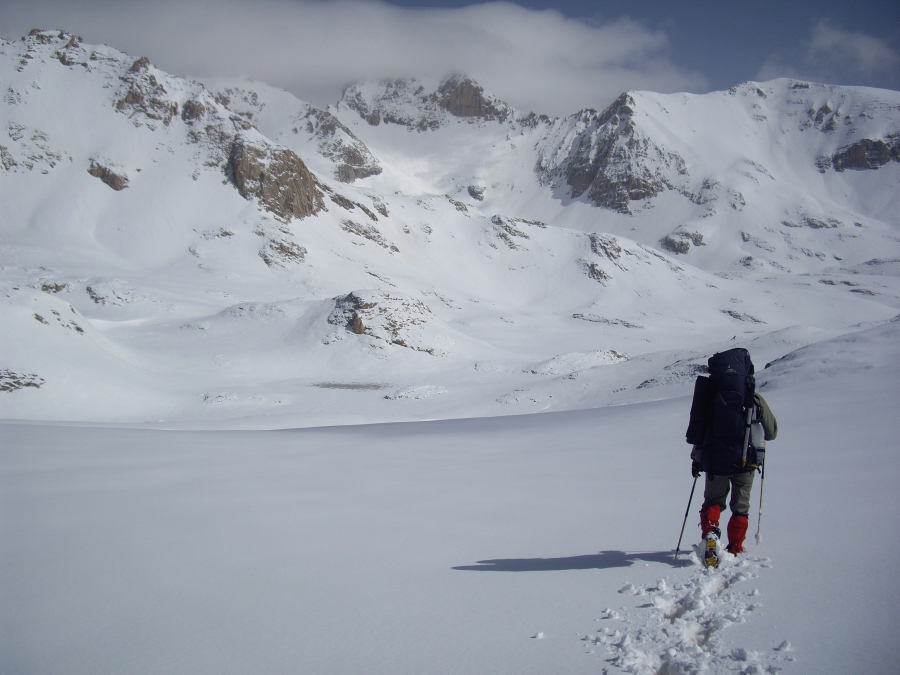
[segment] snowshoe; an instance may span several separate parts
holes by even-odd
[[[718,542],[721,535],[721,530],[717,527],[713,527],[711,531],[704,538],[705,542],[704,565],[708,568],[717,568],[719,563],[718,550]]]

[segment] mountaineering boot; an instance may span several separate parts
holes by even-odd
[[[701,529],[702,537],[705,538],[707,534],[715,528],[717,532],[717,537],[721,535],[718,530],[720,514],[720,505],[715,505],[703,506],[700,511],[701,523]]]
[[[727,550],[735,556],[743,551],[743,543],[745,539],[748,528],[748,516],[735,514],[730,519],[727,528],[728,543]]]
[[[704,537],[705,546],[704,555],[704,565],[707,567],[718,567],[719,560],[718,557],[717,546],[721,533],[719,527],[712,527],[708,533]]]

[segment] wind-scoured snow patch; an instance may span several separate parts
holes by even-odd
[[[900,373],[897,365],[900,354],[900,314],[882,325],[801,347],[767,364],[763,370],[757,374],[757,388],[765,390],[774,389],[789,383],[796,385],[797,381],[831,381],[837,377],[875,368],[888,377],[899,377]]]
[[[448,390],[443,387],[432,385],[425,385],[421,386],[407,387],[399,389],[391,394],[385,395],[384,398],[388,400],[392,400],[411,399],[415,400],[429,398],[436,395],[446,393]]]
[[[655,586],[637,588],[629,583],[619,592],[626,595],[645,596],[650,600],[636,609],[634,614],[621,614],[605,608],[603,618],[621,620],[618,628],[606,627],[600,633],[585,636],[582,641],[606,647],[608,661],[621,670],[639,675],[722,673],[776,673],[783,662],[794,660],[788,653],[790,643],[786,640],[779,645],[756,650],[745,647],[736,647],[722,634],[731,626],[749,621],[760,606],[758,589],[748,590],[743,583],[758,576],[761,570],[771,566],[767,558],[743,555],[737,558],[723,551],[719,569],[700,568],[696,552],[690,557],[697,566],[687,579],[660,579]]]
[[[14,372],[8,369],[4,369],[0,371],[0,391],[10,392],[25,388],[39,388],[46,382],[43,378],[34,373],[22,374]]]
[[[147,296],[137,292],[129,282],[117,279],[91,279],[85,287],[85,292],[96,305],[112,305],[116,306],[128,304],[147,299]]]
[[[612,325],[617,325],[629,328],[643,328],[643,326],[620,319],[603,317],[595,314],[573,313],[573,318],[591,322]]]
[[[585,353],[574,353],[562,354],[529,368],[525,372],[542,375],[563,375],[588,369],[596,366],[620,363],[628,360],[628,356],[615,350],[597,350]]]

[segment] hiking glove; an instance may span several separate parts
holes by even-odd
[[[696,461],[692,461],[692,467],[691,472],[693,477],[695,478],[699,477],[700,473],[702,472],[702,468],[700,463]]]

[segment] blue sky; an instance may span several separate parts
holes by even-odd
[[[361,80],[465,72],[490,91],[520,109],[561,116],[586,107],[604,108],[622,91],[637,89],[700,92],[725,89],[745,81],[789,77],[836,84],[900,89],[900,0],[860,2],[811,1],[751,2],[631,0],[566,1],[526,0],[474,4],[455,0],[5,0],[0,3],[0,37],[15,40],[33,27],[60,28],[77,33],[89,43],[105,43],[135,55],[147,55],[155,65],[173,73],[201,78],[217,75],[248,77],[287,89],[300,98],[322,106],[336,101],[345,85]]]

